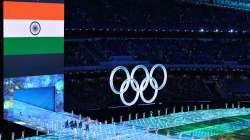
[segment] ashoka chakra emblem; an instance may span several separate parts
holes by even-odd
[[[37,21],[33,21],[30,25],[30,31],[32,35],[38,35],[39,34],[41,30],[41,26],[40,25]]]

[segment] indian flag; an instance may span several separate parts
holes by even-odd
[[[16,1],[5,0],[4,3],[4,55],[5,58],[4,61],[5,76],[9,77],[18,76],[22,76],[42,74],[54,74],[63,72],[63,68],[64,38],[64,5],[62,0],[39,0],[39,2],[35,2],[32,0],[14,0]]]

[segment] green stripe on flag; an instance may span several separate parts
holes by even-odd
[[[4,38],[4,55],[22,55],[41,54],[55,54],[55,53],[59,54],[64,53],[64,38],[62,37],[22,37],[14,38],[8,37],[10,38]]]

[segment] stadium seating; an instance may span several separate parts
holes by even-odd
[[[89,0],[81,1],[80,6],[77,0],[67,2],[67,4],[71,11],[66,13],[66,30],[73,30],[78,29],[82,30],[103,31],[148,31],[162,32],[171,31],[205,31],[226,32],[230,31],[245,32],[250,30],[250,12],[218,7],[185,3],[179,0],[153,0],[155,1],[147,0],[136,0],[138,1],[130,0],[121,1],[105,0]]]
[[[244,75],[245,78],[239,78],[239,74],[192,74],[188,73],[184,74],[177,74],[169,73],[169,78],[166,86],[163,90],[159,91],[159,93],[155,103],[166,103],[177,102],[179,101],[184,103],[187,102],[193,102],[197,101],[201,102],[220,101],[226,100],[227,101],[245,101],[249,100],[250,96],[249,87],[250,83],[250,79],[249,75]],[[110,89],[109,84],[109,79],[110,71],[80,71],[78,72],[66,72],[65,91],[71,93],[66,95],[65,102],[71,102],[70,106],[65,107],[80,111],[95,109],[106,109],[110,107],[114,107],[123,106],[121,102],[120,97],[115,95]],[[124,75],[118,74],[115,79],[115,86],[119,87],[124,79]],[[128,101],[134,98],[135,94],[133,90],[129,89],[125,94],[125,97]],[[152,95],[153,89],[152,91],[150,88],[145,91],[146,92],[145,97],[149,99]],[[155,75],[157,81],[161,81],[160,72],[157,72]],[[245,83],[244,85],[238,86],[236,85],[240,83]],[[140,99],[136,105],[143,103]],[[140,76],[136,79],[143,79]]]
[[[250,66],[250,40],[238,37],[234,38],[228,38],[223,34],[239,33],[245,35],[245,33],[250,31],[250,12],[242,10],[212,6],[187,3],[182,0],[127,0],[123,1],[105,0],[89,0],[81,1],[80,5],[78,0],[67,1],[70,12],[66,13],[65,63],[66,67],[65,78],[65,93],[70,93],[65,95],[66,110],[76,110],[80,112],[91,110],[105,109],[122,105],[119,96],[114,96],[109,86],[109,81],[110,69],[91,69],[100,66],[118,65],[129,64],[133,65],[138,63],[147,64],[152,64],[159,63],[176,66],[183,65],[195,66],[200,67],[200,65],[217,66]],[[155,102],[158,103],[167,103],[173,101],[198,101],[239,100],[250,99],[250,93],[240,92],[249,90],[249,75],[246,75],[247,79],[242,88],[229,88],[230,85],[237,85],[237,81],[241,82],[244,80],[235,78],[232,73],[236,71],[226,69],[222,72],[229,72],[230,79],[224,74],[217,74],[217,71],[210,70],[209,74],[199,75],[197,71],[189,72],[178,71],[178,74],[170,72],[167,86],[160,93]],[[149,32],[158,34],[158,32],[174,33],[181,34],[177,37],[162,37],[126,36],[128,31],[143,34]],[[222,33],[222,37],[218,38],[211,36],[199,36],[202,32],[215,34]],[[106,34],[112,32],[118,32],[122,34],[121,36],[103,36],[100,32]],[[134,91],[130,90],[126,95],[128,100],[133,97]],[[122,75],[115,77],[116,83],[121,83],[123,79]],[[66,37],[69,32],[77,33],[76,37],[72,36]],[[187,32],[191,34],[189,37],[183,36],[180,32]],[[90,36],[88,33],[96,32],[95,36]],[[161,77],[156,73],[157,80],[161,80]],[[193,32],[198,32],[198,36],[193,36]],[[85,32],[87,36],[82,37]]]
[[[77,45],[71,45],[71,42],[67,43],[65,49],[65,60],[66,66],[91,66],[100,65],[104,61],[111,61],[116,56],[129,56],[138,61],[148,61],[152,63],[175,64],[208,64],[231,65],[237,65],[250,64],[250,40],[238,39],[213,39],[209,38],[205,39],[189,39],[185,38],[169,39],[161,39],[125,38],[97,38],[95,39],[84,39]],[[130,59],[127,61],[131,61],[131,65],[134,62]]]

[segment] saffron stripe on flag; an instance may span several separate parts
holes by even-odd
[[[39,34],[35,35],[34,35],[31,33],[32,27],[31,27],[34,20],[4,20],[4,37],[63,37],[64,35],[64,21],[62,20],[36,20],[35,22],[39,24],[40,28],[39,30],[40,30]]]
[[[4,56],[11,55],[21,55],[40,54],[52,54],[59,53],[63,54],[64,52],[64,38],[62,37],[21,37],[17,38],[4,38]]]
[[[4,19],[23,19],[48,20],[64,20],[64,4],[62,3],[48,3],[30,2],[22,2],[8,1],[4,1],[3,3]]]
[[[64,3],[64,0],[3,0],[6,1],[10,1],[23,2],[37,2],[44,3],[42,2],[49,3]]]

